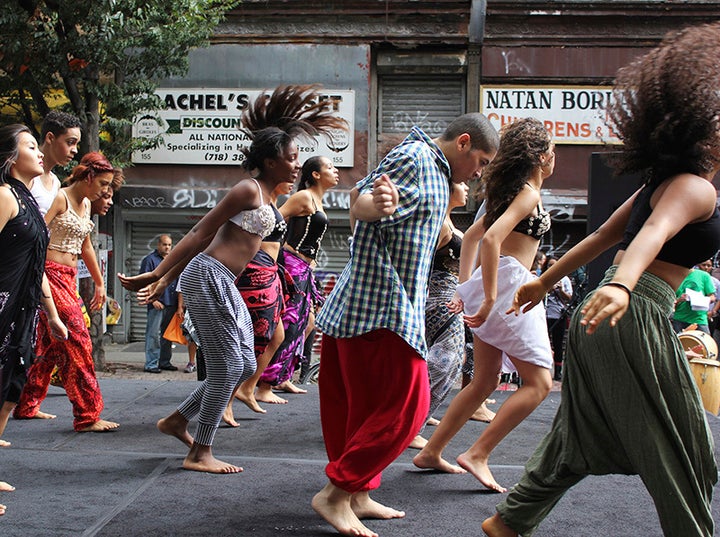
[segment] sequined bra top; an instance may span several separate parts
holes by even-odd
[[[60,192],[65,196],[68,206],[67,210],[60,214],[56,215],[48,225],[48,229],[50,234],[50,240],[48,245],[48,249],[70,254],[79,255],[82,253],[82,245],[85,238],[90,234],[94,227],[94,224],[90,218],[90,202],[86,197],[83,201],[84,215],[80,216],[74,211],[65,191],[61,188]]]
[[[433,261],[433,270],[447,272],[457,276],[459,275],[459,269],[460,253],[462,242],[462,238],[454,232],[449,242],[437,249]]]
[[[549,213],[543,210],[538,203],[537,210],[537,216],[529,216],[519,222],[515,227],[513,231],[527,235],[539,240],[550,230],[551,224],[551,218]]]
[[[261,199],[261,206],[252,210],[241,211],[229,220],[249,233],[258,235],[263,239],[272,233],[276,225],[276,218],[275,213],[271,204],[265,204],[261,188],[258,182],[253,178],[259,190]]]
[[[298,216],[290,218],[287,243],[298,252],[311,259],[315,260],[324,235],[328,228],[329,221],[326,214],[318,209],[313,197],[313,203],[315,212],[305,216]]]

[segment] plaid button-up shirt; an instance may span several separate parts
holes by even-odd
[[[315,321],[324,333],[337,338],[354,337],[379,328],[389,329],[401,337],[424,358],[427,352],[425,340],[425,307],[428,279],[437,240],[449,201],[449,181],[451,173],[449,163],[437,145],[420,128],[414,127],[408,137],[385,157],[376,170],[356,184],[360,194],[371,192],[374,180],[385,172],[399,190],[398,210],[376,222],[357,221],[356,225],[350,259]]]

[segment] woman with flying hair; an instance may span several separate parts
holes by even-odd
[[[555,162],[554,146],[549,133],[540,121],[527,117],[502,128],[498,154],[485,170],[482,179],[486,187],[487,213],[469,228],[463,238],[460,257],[459,285],[450,306],[451,311],[466,312],[464,320],[474,333],[474,375],[472,380],[454,399],[427,444],[413,460],[415,466],[453,473],[470,472],[486,487],[499,493],[506,490],[495,481],[488,464],[490,452],[545,399],[552,386],[551,369],[553,362],[543,309],[539,308],[530,315],[523,317],[508,317],[506,313],[519,286],[535,278],[531,271],[542,236],[550,230],[550,215],[542,209],[540,191],[545,180],[553,173]],[[523,380],[522,386],[509,397],[475,443],[456,459],[460,467],[451,464],[442,458],[444,448],[498,385],[501,371],[517,371]],[[480,241],[481,266],[474,270]]]
[[[665,536],[713,536],[711,497],[717,474],[712,438],[688,361],[670,323],[676,289],[694,264],[709,258],[720,248],[720,214],[716,207],[716,192],[711,182],[720,166],[720,23],[686,29],[665,39],[658,47],[619,71],[608,111],[611,125],[625,144],[615,169],[622,173],[643,172],[646,182],[599,229],[575,246],[541,277],[518,290],[513,307],[515,314],[532,310],[559,279],[619,242],[619,251],[598,288],[589,294],[573,316],[570,325],[561,403],[551,431],[528,462],[523,476],[497,508],[497,513],[483,522],[483,530],[491,537],[530,535],[565,493],[587,475],[620,474],[639,475],[654,501]]]
[[[236,387],[256,371],[252,320],[235,281],[259,250],[261,241],[276,228],[276,216],[269,202],[273,191],[284,183],[293,183],[299,169],[296,136],[322,133],[337,126],[337,119],[318,98],[317,86],[284,86],[276,89],[272,95],[263,95],[242,116],[243,127],[253,139],[250,147],[243,151],[246,158],[242,166],[254,175],[237,183],[211,211],[206,214],[153,271],[131,277],[118,275],[124,287],[138,292],[140,303],[149,303],[160,295],[170,282],[179,277],[186,308],[197,334],[206,364],[206,379],[171,415],[158,421],[158,430],[177,438],[188,446],[189,452],[182,465],[185,469],[225,474],[241,472],[243,468],[214,458],[212,451],[212,443],[224,411]],[[188,422],[197,415],[199,423],[194,438],[188,431]]]

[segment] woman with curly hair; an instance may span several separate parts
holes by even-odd
[[[561,402],[551,431],[528,462],[523,476],[497,508],[497,513],[483,522],[483,531],[493,537],[531,535],[566,491],[588,475],[620,474],[639,475],[654,501],[665,536],[712,536],[714,528],[710,502],[718,474],[713,454],[713,441],[687,359],[670,323],[676,289],[694,265],[712,256],[720,247],[720,214],[716,206],[717,193],[710,182],[720,169],[720,70],[716,59],[720,56],[720,22],[684,30],[665,38],[659,46],[618,72],[608,113],[613,128],[625,144],[615,167],[621,173],[643,172],[646,182],[599,229],[575,246],[538,279],[520,288],[512,305],[516,314],[532,310],[560,278],[619,242],[619,251],[596,291],[589,294],[571,318]]]
[[[540,193],[543,183],[553,172],[555,163],[554,145],[548,132],[540,121],[528,117],[508,125],[502,130],[498,152],[483,175],[487,199],[487,213],[467,230],[461,248],[459,285],[451,303],[451,310],[458,312],[465,310],[464,319],[475,335],[473,380],[455,397],[427,444],[413,461],[416,466],[454,473],[470,472],[487,488],[499,492],[506,490],[496,482],[488,466],[488,459],[493,448],[545,399],[552,385],[550,370],[553,363],[544,312],[541,307],[530,316],[514,318],[505,315],[519,286],[536,277],[530,272],[541,238],[550,229],[550,215],[542,209]],[[507,372],[516,370],[523,379],[523,385],[506,400],[492,421],[473,445],[456,459],[460,467],[451,464],[442,458],[444,448],[478,408],[497,387],[501,370]],[[477,256],[480,238],[481,267],[472,272]]]
[[[37,358],[28,372],[28,378],[13,416],[18,419],[53,419],[55,415],[44,412],[39,408],[47,395],[53,370],[57,368],[73,410],[75,432],[102,432],[118,428],[118,423],[101,419],[104,402],[96,376],[92,352],[92,343],[83,313],[82,301],[77,292],[78,257],[82,257],[95,284],[95,290],[89,309],[96,310],[104,307],[106,298],[105,284],[90,237],[94,225],[91,219],[91,203],[106,193],[113,179],[114,167],[100,152],[90,152],[83,157],[66,181],[66,186],[60,189],[45,215],[45,221],[50,234],[45,265],[45,271],[59,316],[68,329],[67,341],[59,341],[53,337],[52,327],[46,315],[41,311],[35,350]]]
[[[119,278],[125,288],[137,291],[140,303],[149,303],[160,295],[170,282],[179,277],[185,305],[202,348],[206,366],[206,379],[171,415],[158,421],[158,430],[177,438],[188,446],[189,451],[183,463],[185,469],[223,474],[242,472],[241,467],[216,459],[212,452],[213,440],[223,414],[236,387],[256,371],[252,320],[235,281],[253,259],[265,238],[276,228],[277,218],[269,201],[274,190],[283,183],[293,183],[297,176],[299,151],[294,140],[299,135],[315,135],[336,127],[338,121],[318,98],[317,86],[284,86],[276,89],[272,95],[263,95],[242,115],[243,126],[252,139],[250,147],[243,151],[246,159],[242,165],[255,176],[242,180],[232,188],[214,208],[203,217],[152,272],[129,277],[120,274]],[[194,438],[188,431],[189,420],[197,416],[199,422]]]

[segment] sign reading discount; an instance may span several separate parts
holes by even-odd
[[[496,128],[520,118],[532,117],[542,121],[558,144],[618,144],[622,142],[606,123],[606,107],[612,98],[611,87],[578,86],[558,87],[517,86],[481,86],[481,110]]]
[[[157,148],[134,153],[132,162],[142,164],[180,164],[213,165],[241,164],[244,160],[242,149],[250,146],[251,138],[242,131],[241,115],[262,94],[264,90],[233,89],[183,88],[157,89],[156,93],[164,104],[164,108],[157,114],[160,120],[151,114],[141,115],[134,121],[133,136],[148,138],[161,135],[164,142]],[[337,167],[352,167],[354,163],[354,127],[355,93],[351,90],[339,90],[323,89],[318,99],[327,103],[327,110],[347,121],[348,130],[337,130],[327,135],[296,138],[301,162],[314,155],[327,156]]]

